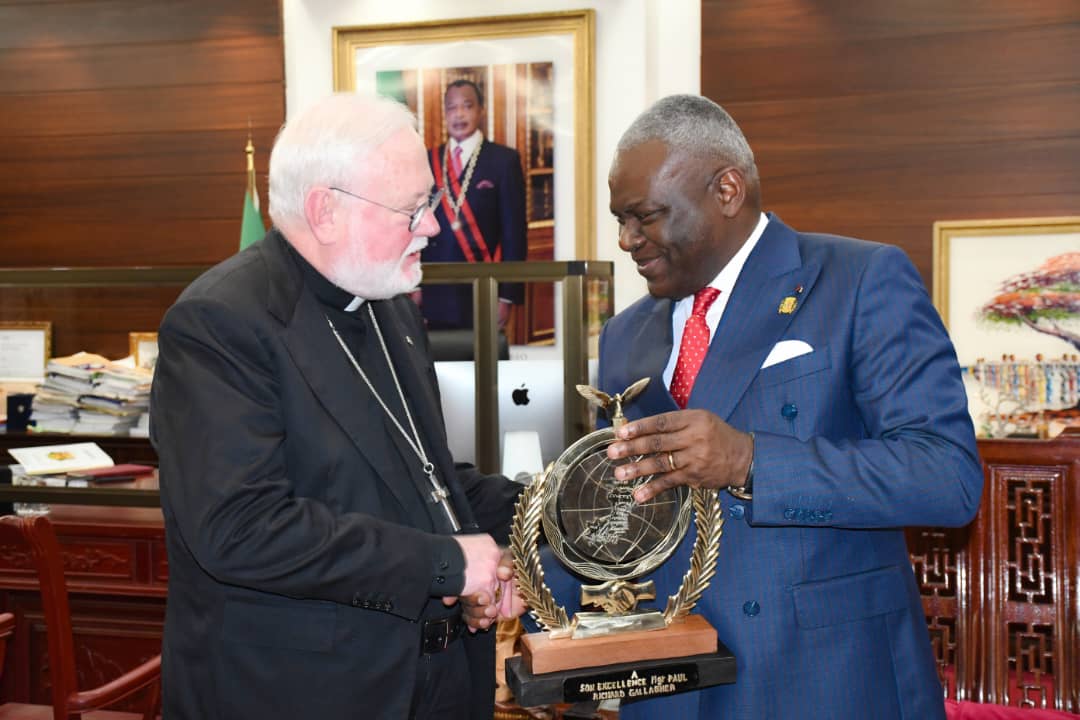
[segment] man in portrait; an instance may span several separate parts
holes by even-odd
[[[444,97],[445,122],[449,138],[446,142],[429,150],[429,158],[436,185],[446,190],[435,214],[441,229],[422,253],[423,262],[492,262],[525,260],[527,247],[526,196],[520,156],[515,149],[488,140],[481,129],[485,113],[484,96],[479,86],[470,80],[460,79],[448,84]],[[472,285],[468,284],[424,286],[420,302],[429,330],[471,328],[473,323]],[[512,305],[524,303],[524,286],[520,283],[501,283],[498,291],[499,301],[498,316],[500,328],[505,327],[510,317]]]

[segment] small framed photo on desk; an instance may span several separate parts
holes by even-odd
[[[51,352],[51,321],[8,321],[0,323],[0,382],[22,382],[37,383],[42,381]]]
[[[158,334],[154,332],[129,332],[129,352],[132,356],[136,367],[150,370],[154,368],[158,353]]]

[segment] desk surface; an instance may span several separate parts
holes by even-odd
[[[6,482],[0,485],[0,503],[45,503],[55,507],[75,505],[124,507],[129,508],[156,508],[160,506],[157,476],[155,472],[134,481],[124,482],[93,483],[88,486],[74,487],[55,487],[26,484],[12,485]]]

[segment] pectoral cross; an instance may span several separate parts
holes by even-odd
[[[459,532],[461,527],[455,512],[449,500],[450,493],[446,486],[442,485],[436,477],[434,471],[434,465],[429,462],[424,465],[423,470],[427,476],[433,488],[430,492],[431,501],[435,504],[440,505],[445,514],[450,525],[454,532]]]

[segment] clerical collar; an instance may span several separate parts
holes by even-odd
[[[364,299],[358,297],[334,284],[317,270],[292,246],[288,245],[289,249],[302,270],[306,282],[321,303],[329,307],[351,313],[360,308],[364,304]]]

